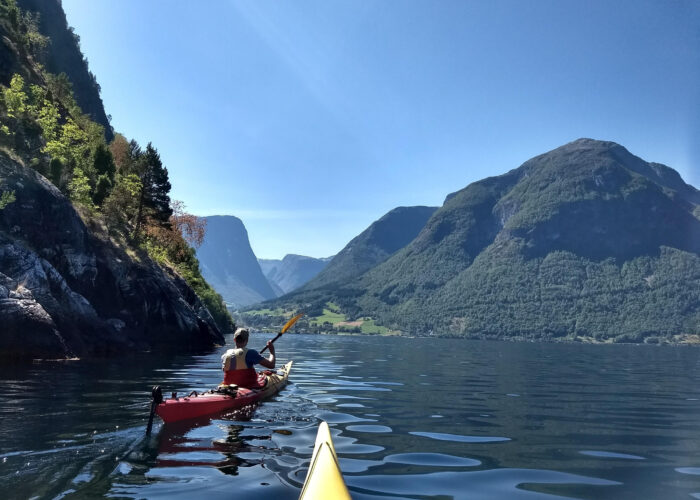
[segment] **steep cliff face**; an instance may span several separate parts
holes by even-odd
[[[45,52],[43,63],[48,71],[55,74],[65,73],[71,82],[75,98],[82,111],[104,127],[105,133],[105,139],[109,142],[113,139],[114,134],[100,96],[100,88],[95,76],[90,72],[87,61],[81,52],[78,35],[69,27],[60,0],[17,0],[18,6],[27,12],[39,14],[39,31],[51,40]]]
[[[110,354],[131,350],[158,349],[196,352],[224,341],[207,310],[186,283],[172,271],[165,270],[151,261],[145,254],[128,253],[109,239],[105,230],[96,223],[88,229],[70,202],[47,180],[35,171],[0,153],[0,191],[14,191],[16,200],[0,212],[0,356],[16,360]]]
[[[233,216],[206,216],[207,230],[203,244],[197,249],[197,256],[200,262],[203,276],[231,307],[241,307],[273,298],[277,295],[264,275],[250,245],[246,228],[241,220]]]

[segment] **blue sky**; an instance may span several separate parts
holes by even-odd
[[[159,151],[170,174],[173,198],[184,201],[189,211],[198,215],[230,214],[240,217],[247,227],[253,249],[259,258],[282,258],[287,252],[320,257],[332,255],[384,213],[398,206],[441,205],[445,196],[476,180],[506,172],[534,156],[581,137],[616,141],[645,160],[666,164],[678,170],[686,181],[700,188],[700,1],[567,1],[327,0],[186,2],[182,0],[62,0],[69,23],[81,37],[81,46],[102,88],[102,97],[115,129],[145,146],[150,140]]]

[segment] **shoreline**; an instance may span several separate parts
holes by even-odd
[[[349,332],[290,332],[285,335],[296,335],[300,334],[309,335],[344,336],[361,337],[394,337],[410,339],[422,338],[445,339],[480,340],[486,341],[503,342],[544,343],[597,345],[637,345],[660,346],[683,346],[700,347],[700,335],[692,334],[678,334],[673,336],[672,339],[658,338],[658,342],[616,342],[612,339],[599,340],[592,337],[560,338],[548,340],[543,340],[518,337],[499,338],[479,337],[464,337],[445,335],[413,335],[391,334],[368,334]],[[277,330],[274,329],[266,330],[255,330],[250,333],[258,334],[276,334]]]

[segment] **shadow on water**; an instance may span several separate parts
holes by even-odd
[[[297,498],[309,464],[318,421],[329,421],[344,475],[354,498],[592,498],[611,499],[700,497],[700,423],[696,417],[700,412],[700,350],[651,346],[598,346],[477,342],[441,339],[402,339],[289,335],[280,340],[279,356],[296,361],[286,389],[254,410],[167,425],[158,424],[150,438],[144,436],[151,385],[161,384],[166,392],[184,393],[215,386],[221,378],[219,354],[165,359],[146,357],[130,362],[80,362],[0,371],[0,497],[5,498],[232,498]],[[427,353],[440,352],[440,362],[426,362]]]

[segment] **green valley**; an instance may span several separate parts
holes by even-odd
[[[366,318],[373,318],[372,323],[403,334],[498,339],[591,341],[602,342],[677,342],[679,338],[692,339],[700,333],[700,194],[668,166],[643,161],[616,143],[581,139],[529,160],[507,174],[478,181],[447,197],[443,206],[433,213],[413,240],[357,276],[335,281],[318,279],[334,268],[334,262],[301,289],[264,304],[268,307],[307,311],[314,322],[342,327],[355,324],[363,332]],[[338,254],[351,262],[353,244]]]
[[[378,324],[370,317],[363,317],[355,319],[350,319],[341,311],[339,305],[327,301],[319,315],[306,315],[295,324],[295,331],[302,333],[320,333],[324,334],[347,333],[378,335],[396,335],[400,333]],[[267,331],[273,331],[283,325],[285,321],[293,316],[297,311],[279,307],[274,309],[250,309],[239,315],[242,323],[260,328]]]

